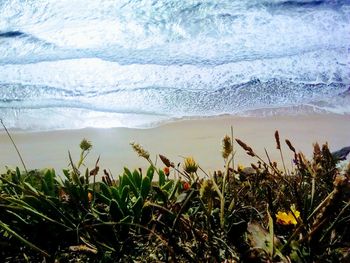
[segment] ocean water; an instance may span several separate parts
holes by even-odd
[[[271,109],[284,107],[301,108],[306,107],[314,111],[350,115],[350,0],[325,0],[321,1],[297,0],[163,0],[95,0],[0,0],[0,117],[9,128],[32,130],[47,130],[92,127],[137,127],[146,128],[179,118],[205,117],[226,114],[242,115],[259,113],[261,109]],[[303,114],[303,112],[290,110],[289,114]]]

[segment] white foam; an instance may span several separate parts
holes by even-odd
[[[349,63],[350,33],[350,5],[348,1],[324,1],[318,4],[311,1],[253,0],[223,0],[218,4],[209,0],[181,1],[132,1],[128,0],[112,1],[58,0],[30,1],[13,0],[0,2],[0,32],[23,31],[21,36],[10,38],[0,38],[0,115],[15,127],[52,129],[93,126],[98,127],[113,126],[142,127],[173,118],[227,114],[238,114],[255,109],[305,105],[309,105],[318,109],[341,114],[350,112],[348,97],[339,97],[350,85]]]

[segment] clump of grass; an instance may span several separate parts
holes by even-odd
[[[275,132],[276,148],[280,152],[282,171],[275,160],[271,160],[266,150],[266,160],[257,154],[252,147],[238,138],[234,138],[232,129],[231,136],[224,136],[221,145],[221,154],[224,160],[223,168],[213,172],[205,172],[193,157],[186,158],[177,166],[164,155],[158,155],[164,167],[157,167],[148,151],[136,143],[131,144],[134,151],[151,165],[147,171],[139,169],[132,171],[126,168],[118,178],[113,178],[110,172],[99,167],[99,158],[90,170],[84,163],[93,146],[86,138],[80,143],[81,154],[78,162],[74,164],[73,157],[69,154],[70,166],[59,176],[51,169],[24,171],[8,169],[0,178],[0,234],[1,258],[8,262],[81,262],[245,262],[345,262],[349,260],[350,234],[350,164],[338,167],[327,145],[315,144],[313,157],[309,159],[295,148],[289,140],[285,140],[287,148],[293,153],[294,168],[290,171],[286,169],[279,132]],[[240,146],[253,160],[250,167],[235,166],[234,157]],[[100,174],[103,181],[95,181]],[[159,180],[153,180],[156,172]]]

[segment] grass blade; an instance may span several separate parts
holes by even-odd
[[[43,250],[38,247],[21,236],[13,230],[7,225],[1,221],[0,222],[0,227],[4,230],[6,231],[11,235],[16,238],[27,246],[39,252],[46,257],[50,257],[50,256],[47,252]]]

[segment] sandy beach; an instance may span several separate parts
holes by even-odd
[[[213,170],[223,168],[223,161],[221,157],[221,140],[225,134],[230,134],[230,127],[233,126],[234,132],[234,137],[239,138],[248,144],[259,154],[265,158],[264,148],[267,149],[272,159],[280,162],[279,153],[275,148],[274,133],[276,129],[280,132],[281,141],[288,138],[298,150],[302,151],[309,157],[312,153],[312,144],[316,141],[320,143],[328,142],[332,151],[350,145],[350,115],[314,114],[315,115],[299,116],[250,117],[235,117],[229,116],[196,120],[184,120],[166,124],[159,127],[147,129],[131,129],[125,128],[69,130],[41,132],[10,131],[21,153],[28,169],[49,167],[56,168],[58,175],[68,164],[68,150],[72,153],[73,160],[77,161],[80,153],[79,146],[81,139],[86,138],[94,144],[86,163],[91,169],[99,155],[101,168],[108,169],[116,176],[122,172],[124,166],[134,169],[139,167],[146,168],[149,164],[135,154],[129,144],[134,141],[140,143],[150,152],[152,159],[156,160],[157,154],[163,154],[176,163],[182,162],[182,156],[193,156],[204,170]],[[2,172],[6,166],[13,167],[20,165],[20,161],[6,133],[2,131],[0,135],[0,167]],[[240,147],[235,145],[236,155],[235,161],[244,165],[251,163],[254,159],[246,155]],[[282,146],[287,164],[291,162],[291,153],[284,143]]]

